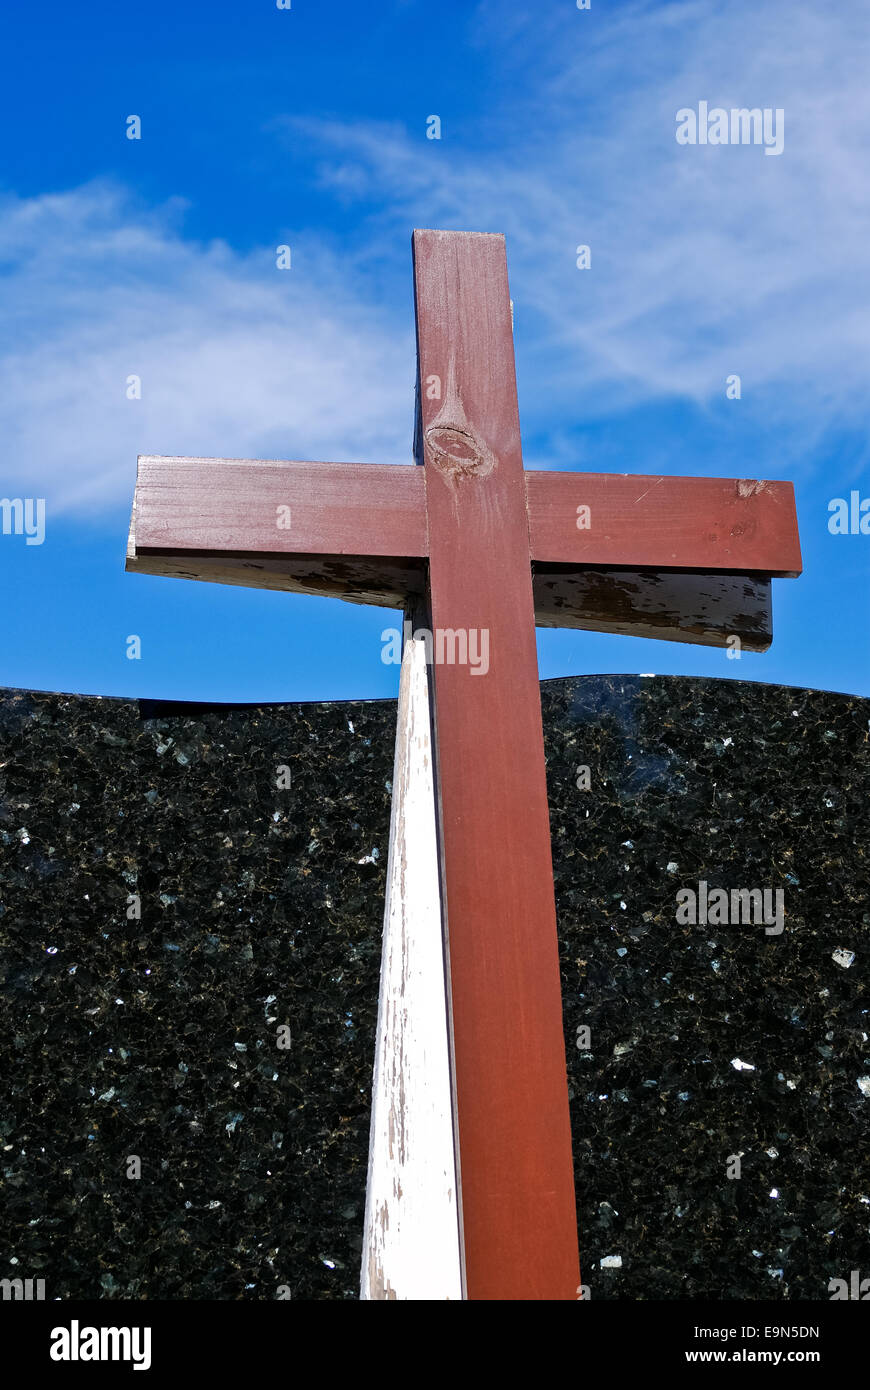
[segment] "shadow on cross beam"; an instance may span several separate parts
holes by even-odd
[[[717,572],[589,569],[579,572],[572,566],[533,565],[533,589],[537,627],[564,627],[722,647],[733,645],[736,637],[743,649],[760,653],[768,649],[772,640],[771,578],[766,575]]]
[[[767,574],[589,567],[532,562],[536,626],[580,629],[722,647],[738,639],[743,649],[762,653],[772,642],[771,578]],[[227,553],[218,558],[189,551],[183,554],[139,550],[126,562],[128,571],[337,598],[359,604],[400,609],[425,590],[426,561],[394,558],[344,555],[339,560],[323,556],[252,555]]]

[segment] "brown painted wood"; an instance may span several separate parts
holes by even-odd
[[[801,572],[801,557],[792,483],[759,480],[530,471],[525,473],[532,560],[581,566],[598,565],[660,569],[676,567],[704,572],[719,569],[737,573],[757,571],[770,575],[794,577]],[[590,507],[591,528],[578,530],[578,506]]]
[[[763,576],[671,571],[589,570],[535,564],[532,569],[536,624],[540,627],[563,627],[723,647],[736,635],[743,649],[756,652],[768,650],[772,640],[771,580]]]
[[[453,1040],[467,1295],[471,1299],[576,1299],[579,1277],[574,1187],[548,812],[525,499],[504,238],[482,234],[417,231],[414,239],[421,442],[424,455],[430,540],[430,602],[433,629],[488,630],[489,671],[475,677],[467,665],[434,665],[437,763],[452,1000]],[[433,376],[441,382],[441,399],[430,398]]]
[[[166,553],[184,551],[284,554],[315,554],[423,557],[428,553],[423,478],[416,466],[141,456],[139,462],[129,545],[136,557],[153,550]],[[290,526],[278,527],[279,508],[290,507]]]

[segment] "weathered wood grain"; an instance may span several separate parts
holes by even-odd
[[[678,571],[588,570],[534,564],[533,587],[537,627],[563,627],[723,647],[737,636],[743,649],[758,652],[768,650],[772,640],[771,579],[756,575],[732,575],[717,570],[706,574]]]
[[[414,558],[341,555],[272,556],[256,552],[237,554],[229,550],[217,555],[191,551],[171,553],[146,551],[127,558],[126,569],[131,572],[337,598],[354,603],[401,609],[409,596],[424,593],[426,584],[426,563]]]
[[[400,681],[372,1107],[360,1298],[367,1300],[457,1300],[462,1298],[458,1205],[447,1014],[428,675],[424,642],[411,640],[404,648]]]
[[[139,558],[151,551],[170,553],[184,551],[250,553],[424,557],[428,552],[423,477],[416,466],[140,456],[128,553]]]
[[[679,568],[704,572],[719,569],[735,573],[756,571],[769,575],[794,577],[802,571],[793,486],[790,482],[649,475],[546,472],[529,470],[525,475],[532,560],[538,562],[656,569]],[[578,510],[583,505],[590,509],[589,528],[578,529]]]
[[[467,1297],[471,1299],[575,1299],[579,1277],[573,1172],[545,771],[524,487],[504,239],[500,236],[417,231],[414,240],[421,443],[425,466],[430,544],[430,606],[432,627],[488,633],[489,670],[474,676],[469,666],[435,664],[437,771],[453,1012],[453,1034]],[[441,385],[440,399],[430,394],[435,377]]]

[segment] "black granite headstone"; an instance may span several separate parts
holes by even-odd
[[[392,701],[212,708],[6,691],[0,702],[0,1277],[45,1278],[47,1298],[232,1299],[357,1298],[395,714]],[[870,1093],[867,986],[870,702],[839,695],[727,681],[588,677],[542,685],[583,1274],[593,1299],[829,1299],[828,1281],[870,1271],[870,1179],[865,1170]],[[677,892],[715,888],[782,891],[782,932],[758,923],[678,922]],[[290,1047],[278,1047],[278,1029],[290,1025]]]

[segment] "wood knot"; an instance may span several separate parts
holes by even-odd
[[[493,455],[468,429],[456,425],[437,423],[425,430],[425,440],[429,447],[433,463],[449,480],[457,480],[466,477],[481,477],[491,473],[495,463]]]

